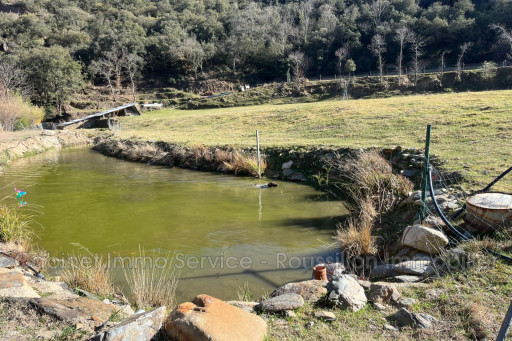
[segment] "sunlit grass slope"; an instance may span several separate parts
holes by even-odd
[[[189,111],[168,109],[144,114],[139,117],[122,118],[121,138],[138,138],[146,140],[160,140],[191,145],[227,145],[246,146],[255,144],[255,130],[260,129],[262,146],[301,146],[330,145],[344,147],[393,147],[399,145],[406,147],[424,147],[425,129],[428,123],[433,124],[432,153],[438,154],[446,160],[449,168],[462,171],[470,179],[484,184],[512,164],[512,90],[501,91],[474,92],[396,97],[382,99],[334,100],[303,104],[270,105]],[[512,175],[503,185],[512,188]]]

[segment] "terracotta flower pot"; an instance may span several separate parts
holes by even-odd
[[[316,266],[313,268],[314,278],[317,280],[327,280],[326,266]]]

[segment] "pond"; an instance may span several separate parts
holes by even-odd
[[[237,290],[246,283],[256,295],[270,292],[278,286],[291,281],[311,279],[311,267],[318,257],[326,257],[333,248],[333,236],[338,218],[347,213],[339,201],[330,200],[327,195],[303,184],[280,182],[278,188],[260,188],[256,186],[270,181],[211,173],[133,163],[107,157],[85,148],[51,151],[19,160],[6,167],[0,177],[1,198],[14,194],[14,187],[21,188],[27,192],[25,200],[28,204],[21,209],[33,215],[37,243],[54,257],[87,252],[84,248],[107,259],[139,255],[139,248],[152,255],[172,253],[180,272],[178,300],[189,300],[195,295],[205,293],[223,299],[237,299]],[[4,203],[15,203],[15,198],[5,198]]]

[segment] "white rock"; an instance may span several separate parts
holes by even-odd
[[[283,163],[282,167],[283,171],[284,169],[288,169],[293,165],[293,161],[290,160],[290,161]]]
[[[357,311],[364,307],[367,302],[366,296],[364,292],[364,288],[358,283],[356,279],[348,275],[343,275],[339,277],[334,279],[329,284],[329,288],[331,291],[329,295],[329,300],[333,301],[353,311]]]
[[[409,226],[405,230],[401,241],[403,245],[407,246],[432,254],[437,254],[449,243],[447,236],[441,231],[435,228],[418,224],[418,225]]]

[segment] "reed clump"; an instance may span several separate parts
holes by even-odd
[[[61,264],[60,273],[62,280],[68,284],[72,289],[81,289],[101,297],[112,297],[116,291],[116,287],[113,283],[112,273],[108,266],[107,262],[100,256],[92,254],[88,249],[76,243],[74,245],[79,247],[80,250],[84,250],[86,254],[71,255]]]
[[[351,217],[345,225],[340,225],[335,238],[339,243],[341,248],[346,254],[349,261],[355,257],[377,253],[376,237],[371,234],[378,218],[383,214],[393,209],[400,201],[406,197],[413,188],[413,183],[401,175],[394,174],[391,165],[377,151],[362,151],[352,158],[346,159],[336,156],[328,162],[330,181],[345,193],[348,208],[351,213]]]
[[[130,264],[124,264],[123,269],[125,279],[127,283],[127,293],[137,308],[142,309],[153,307],[165,306],[169,309],[173,309],[175,305],[175,295],[179,276],[174,263],[174,255],[170,253],[163,255],[159,254],[153,257],[146,256],[144,249],[139,249],[139,256],[131,258]]]

